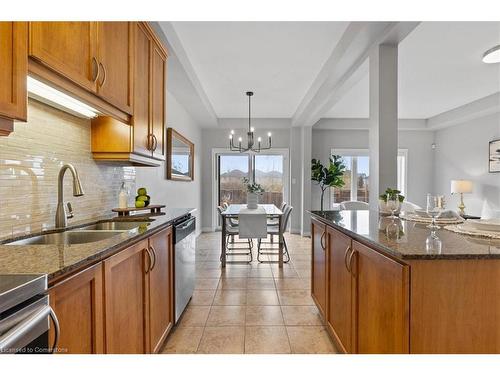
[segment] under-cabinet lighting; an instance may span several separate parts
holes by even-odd
[[[27,81],[27,85],[29,96],[30,97],[39,101],[67,112],[79,117],[90,118],[96,117],[98,114],[97,110],[78,100],[36,79],[32,77],[28,76]]]

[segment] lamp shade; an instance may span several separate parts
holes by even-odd
[[[452,194],[457,193],[471,193],[472,191],[472,181],[468,180],[451,180],[451,192]]]

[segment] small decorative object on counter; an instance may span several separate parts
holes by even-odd
[[[146,188],[142,187],[138,189],[137,194],[138,194],[135,199],[135,207],[138,208],[142,208],[147,207],[150,203],[150,197],[151,196],[147,195],[147,191]]]
[[[399,215],[401,208],[401,204],[405,198],[402,194],[401,196],[401,191],[397,190],[398,189],[387,188],[384,194],[380,195],[379,200],[379,210],[380,214],[384,214]]]
[[[129,193],[125,186],[125,182],[122,182],[120,191],[119,195],[118,204],[119,208],[126,208],[128,207],[128,203]]]
[[[247,191],[247,208],[250,209],[257,209],[258,205],[258,198],[264,191],[263,187],[261,185],[254,182],[251,183],[249,179],[245,177],[245,178],[242,179],[244,184],[246,185]]]

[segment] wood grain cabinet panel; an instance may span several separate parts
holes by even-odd
[[[326,225],[312,218],[311,223],[312,251],[312,276],[311,291],[312,297],[321,313],[322,317],[326,320],[327,312],[327,250]]]
[[[355,305],[356,313],[355,352],[364,354],[373,353],[383,354],[388,353],[409,353],[409,267],[385,256],[380,253],[353,240],[354,259],[352,269],[356,279],[356,295]]]
[[[150,350],[155,353],[159,351],[166,337],[174,323],[173,268],[173,253],[172,226],[154,235],[149,238],[149,243],[150,249],[153,255],[153,267],[149,273],[149,311],[150,333]]]
[[[327,240],[329,252],[328,269],[328,294],[327,325],[342,350],[347,353],[352,353],[352,342],[354,329],[355,316],[353,306],[353,293],[355,290],[355,278],[353,278],[349,268],[349,262],[352,249],[351,238],[330,227],[327,227]]]
[[[97,74],[97,22],[30,22],[30,28],[29,51],[30,56],[51,69],[80,86],[88,90],[95,92],[97,88],[96,86]]]
[[[57,316],[60,324],[60,334],[58,347],[61,349],[60,353],[80,354],[103,353],[104,347],[103,285],[102,278],[102,264],[97,264],[73,276],[50,288],[49,293],[50,304]],[[51,328],[50,335],[50,341],[52,342],[54,333]]]
[[[134,34],[134,27],[133,22],[98,22],[97,41],[98,39],[98,50],[99,74],[97,91],[99,95],[108,102],[123,111],[130,114],[132,113],[133,88]]]
[[[27,117],[27,90],[26,86],[27,68],[28,34],[28,24],[25,22],[0,22],[0,135],[8,135],[13,129],[12,124],[12,120],[17,120],[26,121]]]
[[[153,157],[164,161],[166,152],[165,147],[165,139],[166,135],[165,130],[165,103],[166,81],[166,55],[159,49],[157,45],[154,45],[152,51],[151,61],[152,77],[151,98],[152,106],[152,112],[151,116],[152,120],[151,128],[151,132],[154,136]]]
[[[144,240],[104,260],[105,322],[106,353],[135,354],[147,353],[149,344],[149,320],[145,317],[149,316],[148,306],[148,278],[146,273],[150,266],[147,254],[148,240]]]

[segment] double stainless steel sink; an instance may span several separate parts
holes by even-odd
[[[146,221],[131,221],[127,222],[123,221],[104,221],[79,228],[57,232],[44,234],[15,241],[5,244],[8,245],[68,245],[90,243],[106,239],[120,234],[126,232],[142,228],[145,228],[151,223]]]

